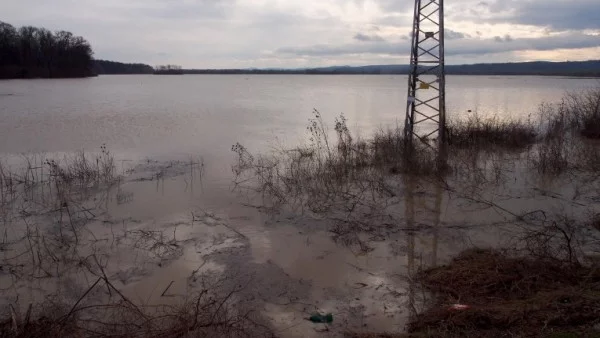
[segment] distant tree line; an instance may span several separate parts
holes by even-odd
[[[539,75],[562,76],[593,77],[600,77],[600,60],[590,60],[588,61],[558,62],[547,62],[539,61],[533,62],[511,63],[478,64],[470,65],[456,65],[446,66],[446,70],[448,74],[472,75]]]
[[[136,63],[123,63],[111,61],[103,60],[94,60],[94,72],[99,75],[110,74],[154,74],[154,68],[146,64]]]
[[[588,61],[564,62],[534,62],[512,63],[481,64],[463,65],[446,65],[446,73],[452,75],[534,75],[557,76],[600,77],[600,61],[596,60]],[[182,69],[183,74],[294,74],[317,75],[383,75],[408,74],[410,69],[409,65],[371,65],[367,66],[336,66],[316,68],[294,69]]]
[[[92,62],[93,51],[89,43],[83,37],[74,36],[71,32],[61,31],[52,32],[46,29],[29,26],[23,26],[18,29],[7,23],[0,22],[0,78],[48,78],[71,77],[84,77],[93,75]]]
[[[177,74],[175,75],[183,74],[183,70],[181,66],[175,65],[158,65],[155,70],[155,74],[160,74],[158,75],[165,74]]]

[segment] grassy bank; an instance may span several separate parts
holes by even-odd
[[[409,324],[409,332],[416,336],[443,337],[488,337],[493,336],[532,337],[598,337],[600,320],[600,271],[598,266],[584,266],[556,260],[551,258],[511,257],[510,254],[488,250],[471,250],[462,253],[448,265],[423,271],[418,274],[417,280],[426,289],[436,295],[432,305]],[[464,304],[468,307],[464,309],[453,307],[453,304]]]

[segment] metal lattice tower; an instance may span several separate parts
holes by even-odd
[[[410,72],[408,82],[408,94],[404,136],[410,151],[406,153],[410,162],[412,156],[418,155],[413,152],[412,143],[416,137],[435,150],[438,162],[438,169],[444,170],[446,163],[446,135],[444,35],[444,11],[443,0],[415,0],[414,20],[412,34]],[[422,184],[436,192],[433,200],[422,194],[415,194],[417,179],[404,174],[406,227],[413,230],[417,220],[422,223],[433,225],[433,230],[429,252],[432,266],[437,266],[438,235],[443,199],[443,189],[440,181],[436,180],[432,185],[426,183]],[[407,239],[407,244],[409,249],[407,269],[409,276],[415,273],[416,245],[414,232],[409,232]],[[409,301],[414,303],[416,288],[412,282],[409,287]],[[429,142],[433,139],[437,139],[436,143]],[[415,310],[411,315],[417,315]]]
[[[426,143],[433,138],[438,138],[438,152],[444,147],[446,140],[445,87],[444,44],[444,11],[443,0],[415,0],[414,20],[412,34],[410,73],[408,83],[407,107],[404,133],[407,141],[411,142],[415,137]]]

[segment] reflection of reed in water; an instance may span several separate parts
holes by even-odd
[[[422,259],[417,267],[416,260],[415,244],[416,218],[417,215],[415,206],[419,206],[424,212],[418,213],[426,217],[433,212],[432,227],[431,250],[429,263],[431,268],[437,266],[438,235],[441,216],[441,209],[443,188],[439,182],[435,182],[435,198],[433,207],[427,207],[427,195],[419,194],[416,193],[416,185],[417,181],[414,177],[404,176],[405,194],[405,213],[407,233],[407,272],[409,283],[408,297],[410,316],[411,320],[414,319],[418,312],[415,305],[415,275],[422,266],[424,261]],[[417,201],[415,201],[415,196],[423,196]]]
[[[405,206],[406,228],[408,229],[407,236],[407,266],[408,270],[407,272],[409,283],[408,295],[410,318],[411,322],[417,314],[415,306],[415,286],[413,281],[415,270],[415,249],[414,226],[415,225],[414,218],[415,217],[414,200],[415,180],[404,174],[405,194]]]

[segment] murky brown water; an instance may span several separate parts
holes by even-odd
[[[445,263],[452,255],[472,246],[500,246],[511,240],[514,217],[502,207],[516,214],[540,210],[547,212],[564,211],[579,218],[598,206],[598,182],[572,179],[544,182],[517,172],[523,169],[506,163],[512,179],[475,195],[498,206],[443,191],[437,213],[430,206],[436,201],[435,190],[423,182],[414,187],[414,213],[408,216],[405,201],[400,201],[389,211],[397,214],[398,230],[381,237],[366,238],[372,250],[361,251],[333,240],[326,220],[287,210],[269,215],[252,206],[261,204],[255,197],[233,192],[231,167],[234,157],[230,146],[237,141],[255,151],[266,150],[276,141],[294,145],[303,135],[312,108],[320,109],[327,123],[343,111],[351,126],[365,135],[379,127],[393,125],[402,120],[406,78],[401,76],[198,76],[169,77],[137,76],[108,76],[95,79],[14,81],[0,82],[0,151],[5,159],[22,152],[69,152],[81,149],[94,150],[104,143],[125,162],[119,162],[120,170],[135,168],[120,185],[90,196],[89,204],[95,215],[80,234],[81,254],[94,252],[106,260],[106,274],[126,296],[142,304],[160,304],[179,301],[198,287],[194,278],[201,274],[217,274],[248,282],[240,297],[270,322],[277,335],[294,337],[339,336],[344,330],[367,331],[401,331],[422,298],[410,281],[417,268]],[[449,107],[455,115],[470,109],[481,113],[520,117],[535,112],[540,101],[557,101],[565,91],[596,85],[596,80],[530,77],[449,77]],[[57,272],[52,279],[16,280],[13,274],[4,272],[0,277],[3,305],[18,302],[22,307],[55,291],[73,303],[94,280],[83,269],[67,269]],[[35,213],[25,226],[20,218],[4,224],[6,236],[20,237],[21,226],[43,228],[57,221]],[[334,313],[334,321],[324,333],[325,326],[313,324],[304,319],[317,310]],[[205,169],[202,173],[185,163],[170,160],[204,157]],[[1,251],[5,259],[12,259],[16,251]]]
[[[405,76],[237,76],[186,76],[177,77],[143,76],[103,76],[88,79],[0,81],[0,153],[53,152],[96,149],[103,143],[116,153],[142,156],[172,155],[193,153],[209,156],[227,153],[232,143],[239,142],[255,150],[264,149],[277,137],[283,142],[294,144],[302,137],[313,107],[321,112],[326,123],[332,124],[335,116],[344,113],[352,130],[358,130],[365,136],[375,129],[403,123],[407,80]],[[523,117],[536,112],[538,105],[545,101],[556,102],[568,90],[577,91],[597,84],[599,80],[549,77],[448,76],[447,94],[449,117],[464,114],[468,109],[483,115],[496,114],[500,116]]]

